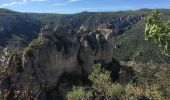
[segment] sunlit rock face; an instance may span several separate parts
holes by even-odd
[[[80,45],[75,34],[76,33],[73,33],[71,27],[70,29],[66,28],[69,26],[60,26],[60,28],[55,31],[54,31],[48,27],[43,29],[41,34],[40,37],[41,38],[47,41],[47,42],[37,47],[33,48],[32,52],[31,53],[31,57],[29,54],[25,53],[23,56],[23,62],[24,72],[22,76],[25,77],[33,76],[37,82],[36,81],[32,81],[36,83],[35,84],[40,84],[41,81],[48,83],[46,84],[47,88],[54,88],[58,81],[58,79],[62,73],[67,72],[71,72],[75,71],[76,73],[80,73],[79,68],[80,70],[80,66],[78,66],[77,56]]]
[[[82,67],[83,67],[88,73],[90,69],[91,71],[91,66],[96,62],[102,61],[103,62],[107,63],[112,62],[114,46],[115,44],[115,38],[113,30],[107,29],[100,29],[94,32],[90,32],[87,36],[82,36],[81,40],[80,41],[80,47],[78,57],[81,62]]]
[[[41,38],[47,41],[47,42],[37,47],[31,49],[33,49],[31,55],[26,53],[24,54],[22,59],[23,63],[24,72],[22,73],[21,78],[25,79],[26,82],[30,80],[30,75],[35,81],[31,81],[36,84],[36,87],[42,81],[47,83],[47,87],[50,88],[54,88],[57,83],[59,78],[62,74],[66,72],[69,73],[74,72],[78,74],[82,74],[82,71],[86,73],[90,73],[92,71],[92,67],[95,62],[100,61],[107,63],[112,62],[114,46],[115,42],[114,41],[114,34],[113,30],[107,29],[101,29],[90,33],[85,36],[82,36],[78,41],[77,34],[69,25],[62,25],[64,26],[59,26],[54,30],[53,30],[48,27],[42,29],[42,33],[41,33],[39,38]]]

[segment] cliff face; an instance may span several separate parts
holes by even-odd
[[[21,92],[24,85],[29,84],[29,88],[33,95],[34,94],[38,94],[44,92],[44,88],[48,89],[45,91],[56,89],[54,88],[59,88],[62,75],[65,73],[73,73],[78,76],[87,75],[92,72],[92,67],[94,63],[101,62],[107,64],[112,63],[114,46],[115,44],[115,34],[113,29],[110,29],[106,27],[105,29],[99,29],[93,32],[88,33],[86,34],[82,34],[76,33],[73,29],[71,25],[62,25],[64,26],[59,26],[54,30],[49,27],[43,28],[41,33],[39,37],[36,41],[37,42],[32,42],[24,52],[23,55],[13,55],[10,60],[9,64],[10,68],[14,68],[15,72],[11,74],[10,78],[15,79],[14,85],[13,86]],[[64,90],[62,94],[63,97],[66,93],[66,90]],[[116,72],[118,73],[119,67]],[[8,88],[6,87],[4,86],[4,88]],[[11,83],[6,82],[9,84]]]
[[[143,14],[139,15],[135,14],[129,15],[121,15],[123,16],[119,15],[115,16],[113,15],[109,15],[106,13],[107,14],[103,13],[97,13],[99,14],[94,14],[89,17],[87,17],[87,18],[80,26],[82,27],[80,27],[81,29],[89,31],[99,25],[104,24],[111,24],[113,25],[115,30],[114,30],[116,34],[121,34],[127,30],[129,30],[135,23],[136,25],[136,22],[140,21],[144,16]]]
[[[23,56],[23,59],[22,57],[24,71],[21,76],[22,76],[20,80],[26,79],[26,81],[30,81],[30,76],[34,78],[33,80],[37,80],[31,82],[35,83],[37,87],[39,83],[40,84],[41,81],[46,81],[47,83],[47,87],[50,88],[54,88],[54,87],[57,83],[60,76],[65,72],[69,73],[74,72],[78,74],[82,74],[82,71],[86,73],[90,73],[92,70],[91,66],[92,67],[94,63],[98,61],[102,61],[106,63],[108,63],[112,62],[114,46],[115,42],[114,41],[114,34],[113,30],[109,29],[99,29],[98,31],[87,34],[79,39],[78,38],[78,33],[74,32],[70,25],[63,25],[65,26],[60,26],[54,31],[49,28],[43,28],[40,36],[39,39],[45,41],[47,41],[37,47],[31,48],[33,50],[29,51],[26,51]]]
[[[77,58],[78,52],[80,45],[75,34],[77,34],[69,30],[73,30],[71,29],[67,29],[67,26],[64,26],[55,32],[53,32],[53,30],[49,28],[42,29],[42,31],[41,35],[39,39],[41,39],[47,42],[35,47],[30,49],[32,49],[29,54],[27,50],[23,56],[23,65],[24,69],[25,69],[23,74],[24,78],[29,80],[29,79],[25,77],[29,77],[35,74],[35,76],[33,76],[37,82],[33,81],[34,82],[37,84],[36,86],[40,84],[41,81],[46,81],[47,83],[47,87],[50,88],[54,88],[54,87],[57,83],[58,79],[63,72],[72,72],[72,71],[80,69],[78,65]],[[66,31],[66,34],[63,34],[64,31]],[[30,54],[31,52],[31,56]]]
[[[118,78],[118,74],[121,67],[117,64],[115,64],[113,52],[115,47],[115,38],[120,29],[117,28],[116,24],[108,23],[110,24],[106,24],[100,25],[99,29],[92,30],[89,32],[85,31],[81,32],[76,32],[74,26],[70,24],[60,25],[55,28],[54,29],[48,26],[42,29],[38,39],[32,41],[22,54],[12,56],[8,66],[10,68],[16,70],[12,74],[6,76],[9,76],[8,80],[11,80],[6,83],[15,88],[9,91],[15,92],[17,90],[22,92],[25,85],[29,85],[29,91],[31,91],[31,94],[38,94],[42,96],[47,91],[53,90],[57,89],[57,94],[64,97],[67,91],[66,87],[71,84],[66,82],[62,83],[61,81],[64,73],[69,73],[68,79],[71,75],[82,76],[87,75],[92,72],[92,68],[93,64],[98,63],[98,62],[108,66],[112,73],[112,77]],[[120,22],[122,30],[129,29],[125,27],[130,27],[142,18],[138,16],[135,22],[131,24],[125,24],[124,26],[122,22],[127,23],[131,23],[131,20],[128,19],[121,19],[125,21]],[[10,89],[4,86],[3,88]],[[11,82],[15,84],[11,85]],[[3,79],[5,80],[7,78],[7,77]]]

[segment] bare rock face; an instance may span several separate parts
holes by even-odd
[[[54,88],[58,81],[58,79],[63,72],[70,72],[77,71],[77,69],[80,69],[78,65],[77,58],[79,48],[79,44],[77,39],[75,38],[77,37],[69,37],[69,32],[70,30],[66,29],[64,29],[68,27],[64,26],[63,25],[62,30],[66,31],[68,30],[68,32],[64,32],[67,33],[68,33],[68,37],[66,37],[63,35],[61,30],[56,30],[58,31],[54,32],[48,28],[44,29],[42,29],[41,37],[40,38],[47,40],[47,43],[41,45],[35,48],[31,51],[31,57],[29,54],[25,53],[23,56],[23,66],[25,70],[23,74],[26,75],[25,78],[33,75],[34,73],[35,75],[36,76],[32,76],[39,82],[35,84],[39,84],[42,81],[47,83],[47,85],[45,85],[49,88]]]
[[[87,34],[79,34],[75,32],[71,25],[62,25],[54,29],[47,27],[43,28],[40,35],[38,39],[33,41],[23,53],[23,54],[19,56],[15,55],[11,58],[9,65],[11,67],[15,69],[16,69],[12,76],[14,77],[10,79],[16,78],[14,84],[15,82],[14,87],[19,91],[23,91],[23,87],[29,84],[29,91],[31,91],[31,94],[40,94],[46,92],[44,91],[52,90],[61,86],[60,82],[61,78],[64,73],[73,73],[78,76],[79,75],[87,74],[87,75],[92,72],[92,67],[94,63],[100,62],[107,63],[111,63],[113,58],[113,53],[115,42],[114,43],[115,39],[115,34],[113,30],[108,28],[102,29],[98,29],[94,31]],[[63,90],[65,91],[62,91],[62,96],[65,96],[67,90]]]
[[[92,70],[91,66],[92,67],[94,63],[98,61],[102,61],[107,63],[112,62],[114,46],[115,42],[114,41],[114,34],[112,30],[108,29],[101,29],[90,33],[86,35],[88,36],[82,36],[80,40],[78,40],[77,35],[77,33],[73,31],[73,27],[72,29],[70,25],[66,25],[62,26],[59,26],[58,29],[53,30],[48,27],[43,29],[39,39],[43,39],[47,42],[35,48],[32,48],[31,55],[26,52],[24,54],[22,59],[23,63],[24,72],[22,73],[21,78],[26,79],[26,81],[30,81],[30,76],[34,78],[38,83],[34,83],[37,85],[42,81],[48,82],[47,83],[46,87],[50,88],[54,88],[57,83],[59,78],[62,74],[62,73],[67,72],[67,73],[76,72],[77,74],[81,74],[83,70],[83,72],[90,73]]]
[[[81,66],[88,72],[90,72],[91,68],[92,65],[96,62],[101,61],[107,63],[112,62],[114,46],[115,44],[115,38],[113,30],[107,29],[100,29],[94,32],[89,33],[87,36],[83,36],[80,41],[80,47],[78,57],[81,62]]]

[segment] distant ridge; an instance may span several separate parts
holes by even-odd
[[[9,9],[1,8],[0,9],[0,13],[18,13],[20,12],[13,11]]]
[[[84,13],[82,14],[87,13],[118,13],[133,12],[141,12],[139,13],[144,12],[150,12],[154,9],[145,8],[141,8],[143,9],[129,10],[124,10],[110,11],[85,11],[74,13],[73,14],[79,14]],[[49,13],[41,12],[43,13],[39,12],[22,12],[9,9],[5,8],[0,8],[0,13],[22,13],[37,14],[52,14],[67,15],[73,15],[71,14],[69,14],[65,13],[67,14],[62,13],[58,13],[50,12],[52,13],[48,12]],[[170,9],[157,9],[164,12],[168,10],[169,13]]]

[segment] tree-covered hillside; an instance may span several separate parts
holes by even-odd
[[[166,56],[162,55],[157,45],[152,42],[145,41],[144,34],[144,21],[141,21],[131,29],[130,30],[125,32],[123,35],[119,36],[118,35],[117,43],[117,47],[115,51],[114,51],[116,58],[121,59],[119,60],[131,61],[131,60],[147,62],[152,61],[159,63],[163,63],[162,59],[166,60],[168,63],[170,58]]]
[[[12,39],[13,36],[11,35],[15,35],[27,41],[28,43],[33,39],[37,38],[38,34],[43,27],[47,25],[50,25],[56,27],[57,25],[66,24],[70,24],[78,31],[81,26],[81,29],[86,30],[92,30],[100,25],[105,23],[118,24],[120,23],[120,19],[124,20],[125,19],[129,17],[127,16],[136,16],[136,19],[133,17],[129,20],[129,23],[124,23],[122,20],[122,22],[118,27],[120,32],[118,33],[121,33],[126,30],[125,29],[121,29],[121,27],[133,24],[136,24],[134,23],[140,19],[137,17],[144,16],[145,13],[139,13],[140,11],[117,12],[84,12],[76,14],[62,14],[42,13],[21,13],[13,11],[6,9],[0,9],[0,45],[4,46],[7,45],[9,40]],[[131,23],[130,20],[133,20],[133,22]]]
[[[20,47],[25,46],[32,40],[36,38],[40,32],[41,28],[42,28],[47,25],[52,25],[50,26],[56,27],[57,25],[66,24],[70,24],[74,27],[75,31],[81,30],[86,31],[92,31],[96,28],[102,24],[111,24],[115,27],[115,32],[120,35],[118,35],[117,44],[117,48],[115,52],[115,57],[116,57],[123,60],[131,60],[133,59],[143,61],[153,60],[157,62],[163,62],[159,59],[162,58],[162,55],[158,55],[159,50],[156,47],[153,43],[151,43],[144,41],[144,17],[148,15],[151,11],[150,9],[143,9],[134,11],[130,11],[108,12],[85,12],[74,14],[62,14],[40,13],[21,13],[13,11],[6,9],[0,9],[0,45],[2,46],[6,46],[8,45]],[[165,9],[161,9],[162,17],[164,19],[168,19],[170,16],[170,10]],[[143,20],[139,22],[138,21],[140,20],[140,16],[142,16]],[[168,60],[167,56],[162,59]],[[128,17],[131,16],[133,17]]]

